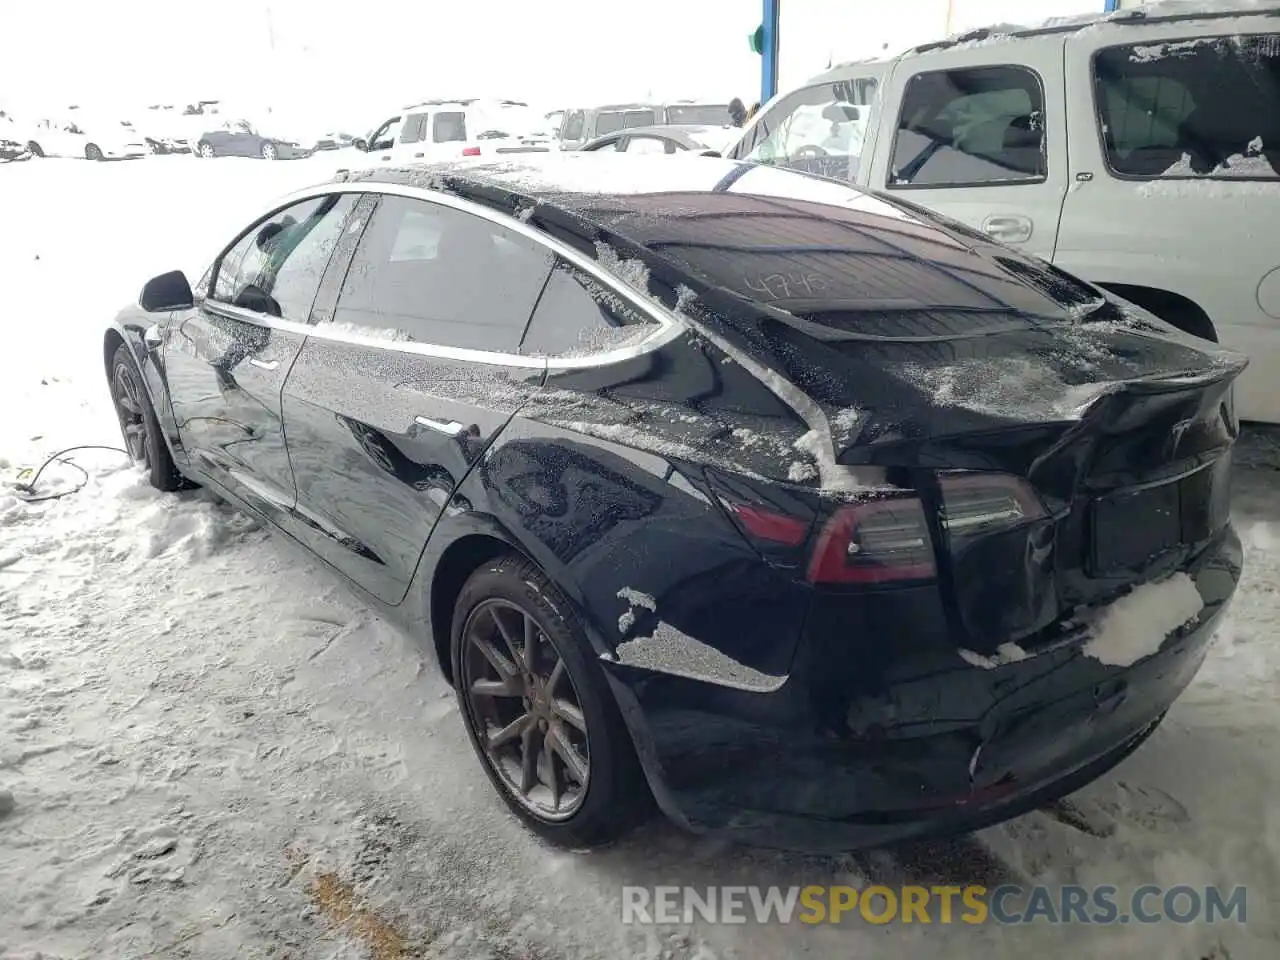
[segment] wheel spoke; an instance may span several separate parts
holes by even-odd
[[[552,708],[556,716],[575,728],[584,734],[587,732],[586,721],[583,713],[579,707],[564,698],[552,698]]]
[[[499,612],[499,607],[490,607],[489,613],[510,654],[513,670],[518,672],[521,659],[521,652],[509,625],[503,622],[503,618]]]
[[[553,727],[546,735],[547,744],[564,762],[566,772],[580,785],[585,786],[588,772],[587,762],[567,740],[559,729]]]
[[[552,808],[558,812],[564,790],[564,786],[561,766],[554,751],[547,748],[547,739],[543,741],[543,755],[546,761],[547,771],[546,784],[550,791]]]
[[[536,725],[529,725],[523,730],[521,739],[522,749],[521,781],[519,787],[521,794],[527,796],[537,783],[537,759],[542,746],[540,732]]]
[[[523,685],[518,677],[508,677],[502,680],[479,679],[473,682],[470,688],[470,693],[474,696],[494,698],[520,698],[526,693]]]
[[[517,718],[497,732],[489,735],[487,743],[488,750],[492,752],[513,742],[524,734],[529,726],[531,721],[529,714],[525,713]]]
[[[540,633],[539,627],[532,617],[525,615],[523,619],[524,635],[524,667],[531,674],[536,673],[536,666]]]
[[[556,662],[545,684],[545,688],[546,692],[549,696],[554,694],[557,685],[564,675],[565,671],[564,663],[562,658],[557,657]]]
[[[510,660],[486,638],[478,636],[473,633],[470,640],[504,681],[513,680],[519,676],[519,670],[515,663]]]

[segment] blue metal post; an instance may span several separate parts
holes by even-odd
[[[1119,9],[1119,4],[1120,0],[1104,0],[1104,12],[1108,13],[1113,12]]]
[[[763,0],[763,35],[761,104],[765,103],[776,94],[778,82],[780,0]]]

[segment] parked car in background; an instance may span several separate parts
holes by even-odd
[[[313,150],[317,152],[337,150],[352,146],[357,138],[353,135],[345,132],[333,131],[321,133],[314,143]]]
[[[149,152],[143,136],[126,121],[91,118],[85,114],[72,119],[40,119],[27,133],[27,147],[34,156],[80,158],[98,161],[113,159],[128,159],[146,156]]]
[[[557,138],[561,150],[577,150],[599,137],[626,129],[662,124],[663,108],[656,104],[630,103],[626,104],[615,104],[583,109],[571,109],[564,112]]]
[[[726,149],[738,138],[738,128],[728,127],[678,126],[672,125],[633,128],[599,137],[583,146],[581,150],[585,152],[611,152],[626,153],[673,154],[690,152],[701,153],[713,152],[719,154]]]
[[[32,154],[24,143],[0,136],[0,162],[24,161],[32,158]],[[4,132],[1,128],[0,134]]]
[[[744,130],[730,157],[838,178],[919,203],[1122,296],[1192,335],[1229,344],[1252,358],[1236,394],[1241,417],[1280,423],[1280,246],[1274,240],[1280,217],[1280,40],[1275,13],[1250,0],[1223,0],[1198,8],[1196,3],[1141,8],[1038,27],[991,29],[917,48],[892,59],[844,65],[772,100]]]
[[[678,101],[663,105],[663,122],[668,125],[692,125],[708,127],[717,127],[733,125],[728,103],[702,103],[694,101]]]
[[[157,155],[192,153],[192,134],[201,132],[194,131],[190,116],[184,115],[183,108],[175,104],[151,104],[134,113],[131,123],[139,130],[150,152]]]
[[[555,153],[490,163],[374,170],[283,197],[223,242],[194,290],[181,272],[156,276],[103,333],[104,369],[127,448],[160,490],[200,483],[286,535],[424,645],[456,692],[460,717],[490,783],[519,818],[551,841],[575,847],[605,842],[629,829],[653,798],[681,826],[754,842],[833,851],[978,828],[1045,805],[1102,775],[1143,743],[1197,672],[1241,576],[1242,546],[1229,520],[1231,450],[1239,430],[1230,391],[1245,362],[1044,263],[915,205],[766,165]]]
[[[201,134],[197,142],[197,154],[203,158],[234,156],[239,157],[255,157],[270,160],[300,159],[309,156],[314,152],[310,146],[304,146],[295,139],[271,136],[262,132],[249,121],[244,119],[225,120],[216,127]]]
[[[550,135],[538,131],[543,119],[522,102],[506,100],[466,99],[462,100],[433,100],[407,106],[402,113],[384,122],[373,134],[374,148],[365,150],[378,162],[399,164],[443,161],[462,158],[551,151],[554,145]]]

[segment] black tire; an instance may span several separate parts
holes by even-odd
[[[166,493],[190,486],[174,464],[157,418],[144,385],[142,376],[132,353],[123,343],[116,351],[111,362],[109,383],[126,450],[134,461],[143,463],[147,468],[151,486]]]
[[[43,158],[45,155],[41,145],[35,141],[30,141],[27,146],[32,155],[37,158]]]
[[[491,782],[516,816],[542,837],[556,845],[582,849],[611,843],[639,823],[652,807],[652,799],[632,742],[600,668],[566,598],[537,566],[514,552],[482,566],[464,583],[454,610],[451,634],[451,657],[456,692],[469,739]],[[486,617],[491,623],[490,635],[501,646],[503,641],[492,618],[498,610],[505,619],[514,607],[536,624],[535,642],[543,668],[554,655],[567,673],[544,688],[542,697],[519,700],[520,694],[472,695],[475,662],[493,664],[487,653],[483,662],[470,631],[483,632]],[[536,740],[536,783],[522,796],[518,785],[506,778],[484,744],[498,723],[505,732],[521,721],[501,717],[491,726],[481,714],[487,704],[509,704],[509,714],[533,717],[539,701],[550,706],[550,721],[509,739],[510,750],[525,759]],[[542,761],[554,782],[571,775],[571,767],[553,743],[565,744],[567,734],[585,744],[587,750],[573,749],[578,761],[586,760],[586,783],[576,791],[569,813],[553,815],[535,808],[533,789],[553,797],[558,811],[562,794],[547,787]],[[513,657],[508,666],[520,662],[525,647],[508,644],[500,651]],[[579,711],[572,725],[559,719],[573,714],[559,714],[575,700]],[[510,683],[520,686],[520,678],[510,674]],[[547,671],[554,677],[559,667]]]
[[[93,161],[101,161],[105,158],[100,148],[95,143],[90,143],[86,145],[85,152],[86,159]]]

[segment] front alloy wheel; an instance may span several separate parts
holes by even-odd
[[[126,360],[118,360],[115,364],[112,381],[112,393],[115,407],[128,454],[132,460],[150,466],[150,450],[145,403],[139,384],[131,364]]]
[[[276,146],[270,143],[267,143],[263,145],[261,152],[263,159],[268,160],[273,160],[277,159],[278,153]]]

